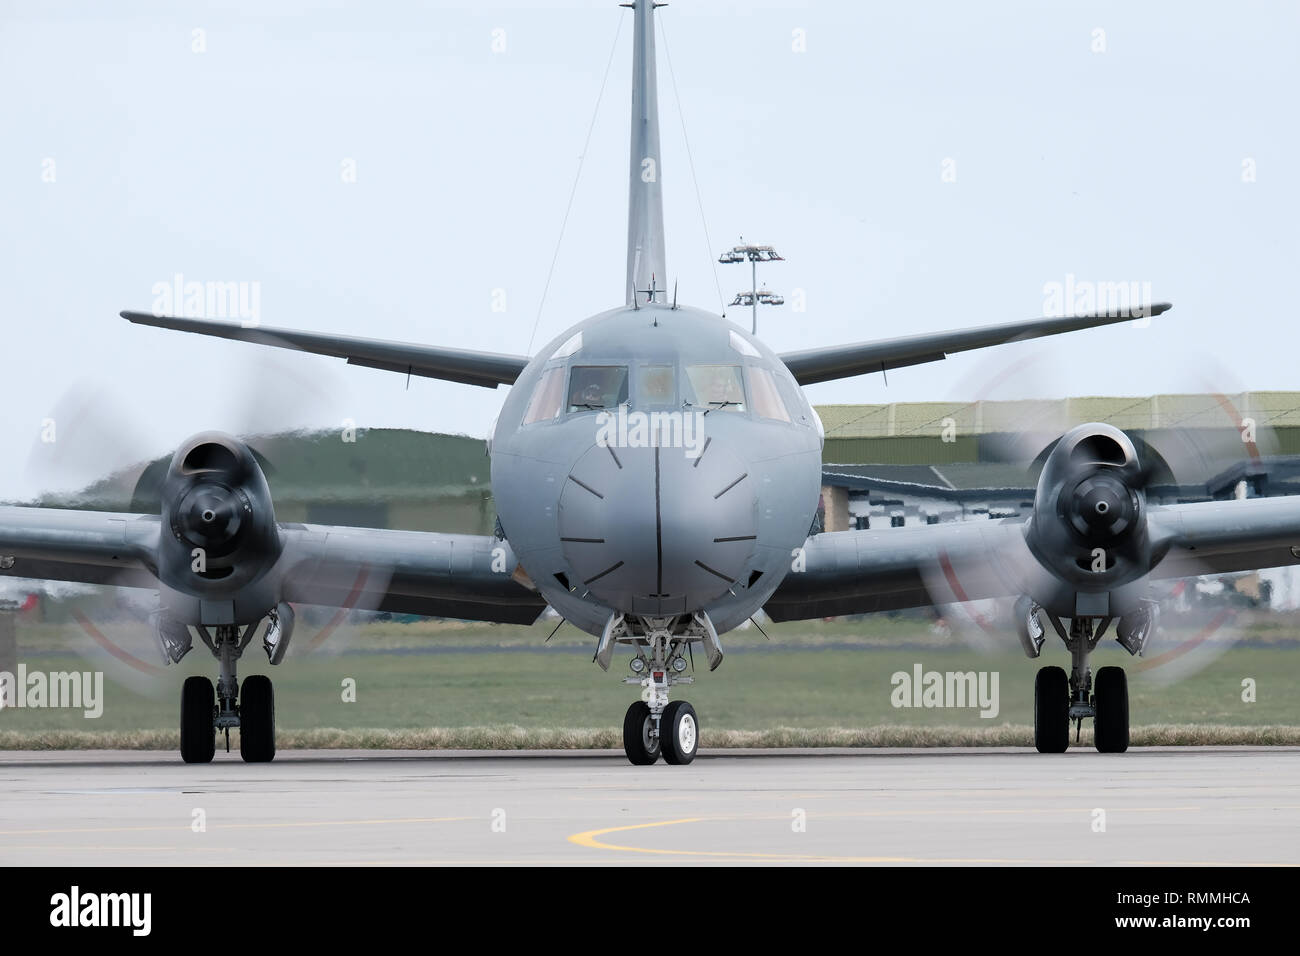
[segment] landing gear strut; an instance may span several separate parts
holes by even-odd
[[[1068,716],[1075,726],[1075,742],[1078,743],[1082,720],[1096,716],[1091,700],[1092,680],[1090,656],[1106,628],[1106,621],[1094,632],[1094,624],[1091,619],[1077,618],[1072,620],[1066,645],[1072,656],[1072,665],[1069,683],[1070,701]]]
[[[1069,745],[1070,722],[1074,722],[1076,743],[1083,718],[1094,719],[1094,742],[1098,751],[1105,753],[1123,753],[1129,746],[1129,712],[1126,674],[1121,667],[1110,666],[1099,669],[1094,677],[1090,665],[1090,657],[1111,621],[1103,618],[1099,625],[1091,618],[1072,618],[1068,632],[1056,618],[1048,618],[1072,655],[1072,667],[1069,675],[1060,667],[1044,667],[1039,670],[1035,680],[1034,721],[1035,748],[1041,753],[1064,753]],[[1039,649],[1041,641],[1026,646],[1026,651]]]
[[[699,722],[694,708],[685,701],[668,701],[669,690],[673,685],[694,683],[694,677],[685,673],[693,664],[692,644],[701,642],[713,669],[722,660],[722,653],[716,632],[702,611],[685,620],[674,618],[644,618],[629,624],[622,615],[612,616],[598,647],[596,661],[606,667],[614,645],[620,643],[634,646],[637,653],[630,663],[631,674],[623,682],[641,687],[641,698],[629,707],[624,717],[623,738],[625,752],[632,765],[651,766],[661,757],[670,765],[687,765],[695,759],[699,742]]]
[[[197,629],[200,637],[220,663],[220,673],[215,689],[211,680],[204,677],[188,677],[182,687],[180,748],[182,759],[187,763],[206,763],[213,759],[215,752],[215,734],[224,730],[228,752],[230,728],[240,729],[240,753],[245,762],[270,762],[275,756],[274,692],[270,679],[262,674],[245,678],[241,689],[236,674],[236,664],[252,637],[256,623],[242,629],[233,625],[216,626],[214,634],[201,625]]]

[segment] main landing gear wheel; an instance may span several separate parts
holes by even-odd
[[[695,757],[698,748],[699,734],[698,722],[693,707],[685,701],[675,701],[668,704],[662,714],[660,721],[660,735],[664,759],[670,765],[685,765],[691,763]]]
[[[209,679],[198,675],[185,679],[182,690],[180,729],[180,748],[183,761],[187,763],[206,763],[212,761],[215,753],[215,692],[213,682]]]
[[[650,707],[643,701],[638,700],[631,704],[626,713],[623,728],[623,739],[626,756],[633,765],[642,766],[652,765],[658,760],[661,750],[661,740]]]
[[[1129,745],[1129,712],[1126,674],[1122,668],[1114,666],[1099,668],[1094,681],[1094,737],[1097,750],[1103,753],[1124,753]]]
[[[1070,694],[1068,677],[1062,667],[1048,666],[1038,670],[1035,682],[1034,709],[1034,734],[1036,750],[1041,753],[1065,753],[1069,743],[1069,720]]]
[[[271,762],[275,755],[275,715],[273,686],[271,681],[266,675],[253,675],[244,680],[241,688],[239,708],[240,750],[244,762]]]

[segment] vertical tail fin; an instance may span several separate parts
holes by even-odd
[[[661,181],[660,145],[653,14],[655,8],[665,5],[651,0],[634,0],[620,5],[633,9],[635,19],[630,157],[626,299],[629,305],[651,301],[665,301],[667,284]]]

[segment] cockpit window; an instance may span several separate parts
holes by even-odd
[[[791,421],[789,413],[776,385],[771,372],[764,368],[751,367],[749,371],[750,383],[750,390],[754,411],[759,417],[787,422]]]
[[[730,346],[743,355],[757,358],[761,356],[758,350],[739,334],[734,330],[730,330],[729,335]]]
[[[621,366],[574,366],[571,371],[568,408],[570,412],[617,407],[628,401],[628,368]]]
[[[565,358],[573,354],[582,348],[583,339],[582,332],[580,331],[574,334],[561,345],[551,357],[552,359]]]
[[[638,379],[637,408],[675,405],[675,368],[669,365],[640,366]]]
[[[732,411],[745,411],[745,399],[740,366],[720,365],[694,365],[687,367],[687,376],[695,398],[687,398],[692,404]]]
[[[524,416],[523,424],[527,425],[542,421],[554,419],[560,415],[563,405],[564,374],[566,370],[562,367],[555,367],[546,370],[537,383]]]

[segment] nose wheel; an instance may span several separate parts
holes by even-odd
[[[666,762],[672,765],[684,765],[693,762],[698,746],[698,724],[694,708],[686,701],[675,701],[666,706],[660,720],[663,756]]]
[[[661,744],[659,732],[659,719],[653,715],[648,704],[643,701],[636,701],[627,709],[623,729],[623,739],[626,756],[632,765],[643,766],[653,765],[659,759],[661,752]]]
[[[629,707],[624,720],[623,733],[624,749],[630,763],[639,766],[649,766],[657,762],[661,755],[666,763],[672,765],[686,765],[693,761],[697,752],[699,739],[698,719],[692,705],[684,701],[675,701],[667,704],[659,715],[655,715],[645,701],[636,701]]]

